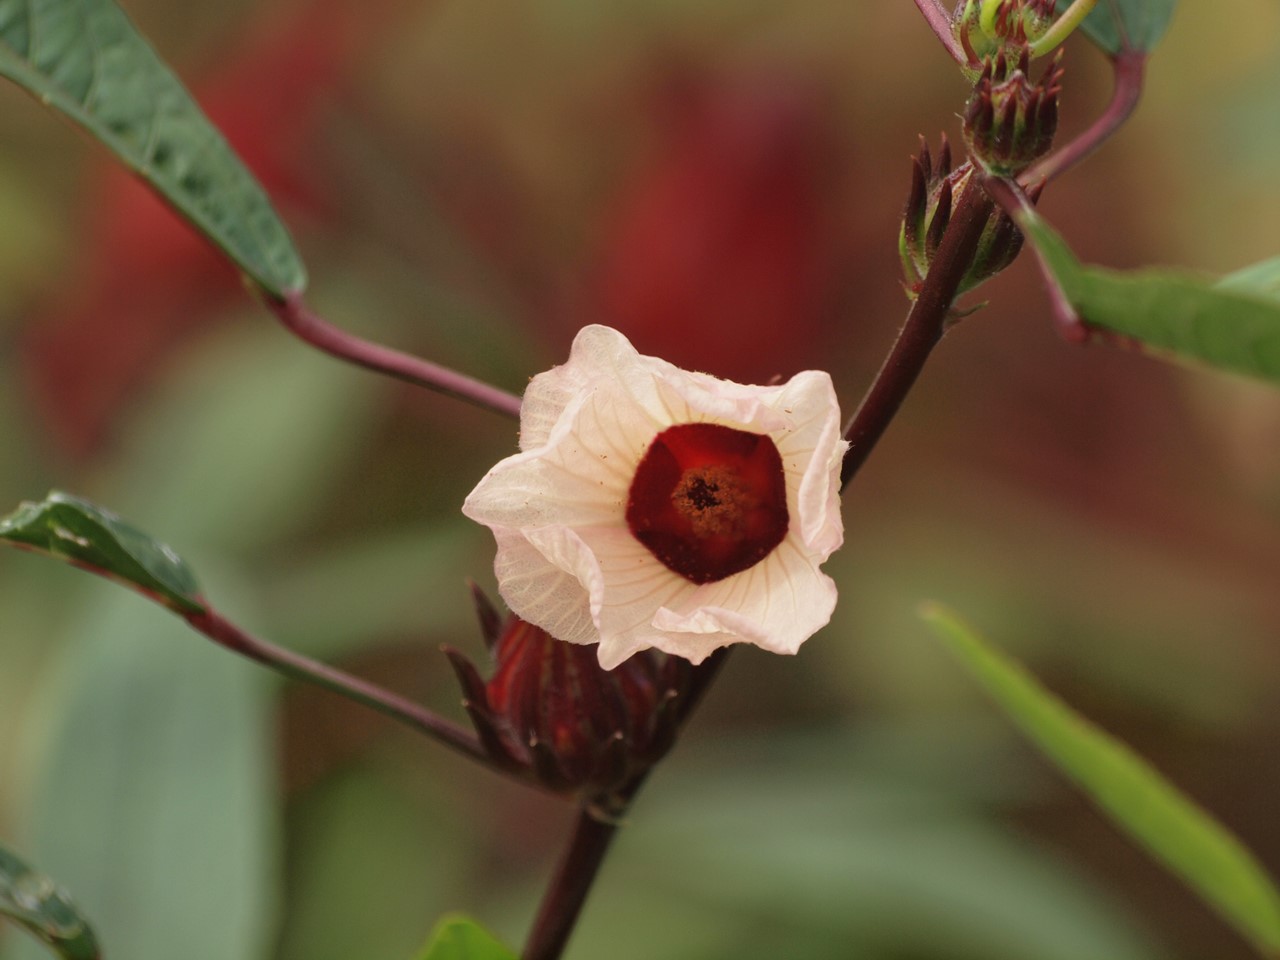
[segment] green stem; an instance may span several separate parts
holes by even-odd
[[[1077,0],[1057,19],[1046,33],[1029,46],[1032,58],[1038,58],[1054,50],[1073,32],[1096,5],[1097,0]]]

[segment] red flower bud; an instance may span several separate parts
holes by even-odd
[[[600,668],[594,646],[560,642],[541,629],[510,614],[491,647],[496,669],[486,683],[465,656],[455,650],[445,649],[464,689],[464,704],[488,753],[497,764],[511,770],[522,770],[552,791],[581,796],[607,815],[621,808],[619,791],[659,760],[674,742],[681,713],[679,700],[687,688],[691,666],[686,660],[650,650],[639,652],[610,672]],[[482,602],[482,621],[492,622],[487,601]]]

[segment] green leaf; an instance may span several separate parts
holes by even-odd
[[[37,872],[3,845],[0,845],[0,916],[12,919],[55,950],[64,960],[97,960],[100,954],[95,937],[88,923],[68,897],[51,879]]]
[[[18,83],[47,106],[57,109],[102,142],[262,287],[277,297],[306,287],[306,272],[287,232],[266,195],[220,134],[118,6],[109,0],[0,0],[0,74]]]
[[[458,915],[444,917],[438,924],[418,960],[516,960],[516,955],[468,918]]]
[[[25,751],[34,766],[23,779],[32,785],[24,826],[37,862],[75,892],[78,904],[90,915],[109,956],[133,960],[252,960],[271,955],[277,924],[280,842],[277,819],[276,718],[270,681],[261,669],[207,643],[192,642],[188,628],[165,611],[124,591],[96,589],[33,712]],[[35,960],[16,943],[7,960]],[[219,585],[219,594],[237,595],[235,586]]]
[[[1150,51],[1162,37],[1172,16],[1176,0],[1098,0],[1097,4],[1081,26],[1084,31],[1105,52],[1114,55],[1123,51]]]
[[[925,618],[961,662],[1031,741],[1098,804],[1114,823],[1182,879],[1265,956],[1280,954],[1280,894],[1266,871],[1236,837],[1193,802],[1127,746],[1101,730],[1040,685],[1025,669],[988,645],[952,613],[932,603],[922,611]]]
[[[85,500],[54,490],[42,503],[23,502],[15,512],[0,520],[0,542],[47,555],[84,568],[139,590],[158,602],[181,614],[200,613],[204,610],[195,578],[188,566],[171,548],[148,537],[115,515]]]
[[[571,958],[616,960],[831,960],[903,958],[990,960],[1170,960],[1112,894],[1046,849],[1013,836],[1003,824],[1010,806],[1041,801],[1044,783],[1014,760],[997,716],[918,715],[904,727],[900,719],[862,717],[847,727],[775,724],[763,729],[688,743],[664,762],[664,777],[680,789],[655,791],[646,801],[645,814],[626,826],[611,857],[608,882],[592,892],[590,906],[573,932]],[[501,912],[486,906],[486,916],[527,917],[543,891],[536,875],[521,889],[518,907]]]
[[[1062,238],[1039,216],[1027,211],[1017,214],[1018,223],[1032,241],[1043,263],[1071,306],[1088,326],[1129,337],[1157,351],[1179,358],[1199,361],[1234,372],[1280,382],[1280,299],[1275,290],[1280,267],[1275,260],[1244,270],[1218,283],[1192,274],[1163,268],[1124,272],[1080,264]]]

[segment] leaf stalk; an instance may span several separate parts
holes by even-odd
[[[257,638],[229,621],[210,607],[201,612],[189,614],[183,617],[191,627],[223,647],[266,666],[289,678],[313,684],[371,708],[428,736],[452,750],[488,766],[492,764],[476,736],[461,726],[438,715],[424,706],[337,668]]]
[[[915,0],[916,5],[932,31],[953,59],[959,64],[969,66],[969,59],[954,34],[950,17],[942,5],[941,0]]]
[[[1019,177],[1019,183],[1025,188],[1042,181],[1046,182],[1059,176],[1089,156],[1118,131],[1136,109],[1143,91],[1146,59],[1146,54],[1140,50],[1124,49],[1112,58],[1114,84],[1112,97],[1106,108],[1091,125],[1072,141],[1037,162]]]
[[[266,297],[265,303],[286,329],[308,344],[340,360],[460,399],[485,409],[518,419],[521,401],[519,397],[504,390],[441,365],[363,339],[328,322],[307,307],[300,293],[288,293],[282,298]]]

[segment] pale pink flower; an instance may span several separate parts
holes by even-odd
[[[838,475],[844,450],[838,406],[828,373],[807,370],[778,386],[748,386],[680,369],[660,359],[640,355],[622,334],[605,326],[588,326],[576,337],[568,362],[532,378],[521,409],[520,452],[495,465],[465,500],[464,514],[491,528],[497,542],[496,572],[501,595],[516,614],[562,640],[597,645],[600,665],[610,670],[641,649],[655,648],[698,663],[719,647],[744,641],[778,653],[795,653],[802,642],[828,622],[836,601],[836,585],[818,568],[843,541]]]

